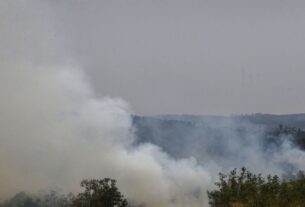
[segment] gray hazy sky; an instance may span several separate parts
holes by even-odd
[[[305,112],[305,1],[288,0],[230,0],[196,1],[188,0],[88,0],[51,0],[42,6],[48,13],[48,17],[42,16],[50,21],[61,46],[87,73],[99,97],[106,95],[122,97],[128,102],[137,114],[233,114],[263,112],[272,113],[286,113]],[[33,31],[34,38],[37,32]],[[38,5],[37,10],[42,9]]]

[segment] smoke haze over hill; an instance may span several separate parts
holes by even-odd
[[[188,130],[183,120],[174,124],[166,120],[160,127],[154,119],[143,120],[135,126],[132,110],[127,102],[119,98],[97,96],[86,73],[69,48],[66,48],[61,34],[55,29],[51,10],[48,3],[30,0],[28,1],[0,1],[0,26],[1,30],[0,43],[0,156],[0,199],[5,199],[20,191],[36,192],[48,188],[62,189],[66,192],[79,190],[78,183],[85,178],[95,178],[112,177],[118,180],[119,186],[125,196],[136,204],[143,204],[149,207],[160,207],[207,206],[206,190],[211,188],[218,172],[246,165],[255,172],[270,173],[293,173],[300,169],[305,169],[305,153],[289,141],[284,139],[278,145],[265,149],[263,142],[265,128],[247,121],[238,121],[234,119],[208,120],[203,124],[196,125],[192,131]],[[165,133],[160,129],[174,130],[176,134],[172,134],[172,140],[151,140],[146,133],[138,134],[147,121],[154,123],[147,126],[151,133]],[[173,139],[177,135],[180,139]]]

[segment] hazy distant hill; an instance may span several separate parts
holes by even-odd
[[[204,157],[208,157],[219,161],[224,157],[237,155],[234,148],[227,148],[233,143],[245,142],[245,140],[262,139],[257,141],[264,148],[273,147],[283,141],[283,133],[286,139],[290,139],[297,133],[297,129],[305,129],[305,114],[278,115],[260,114],[252,115],[230,116],[229,117],[217,116],[172,115],[150,116],[133,116],[133,124],[136,129],[137,143],[144,143],[149,142],[157,145],[172,156],[178,158],[189,157],[191,156],[196,158],[201,162],[205,161]],[[291,128],[296,130],[285,132],[279,131],[280,125]],[[303,137],[305,133],[302,130],[302,135],[300,143],[304,143],[305,137]],[[304,149],[305,145],[300,147]],[[249,141],[244,145],[249,144]]]
[[[292,127],[304,129],[305,127],[305,114],[298,114],[280,115],[260,114],[253,114],[255,115],[251,115],[241,116],[238,118],[243,119],[250,121],[251,123],[264,125],[268,127],[276,127],[281,124],[288,127]]]
[[[285,126],[292,127],[301,128],[305,128],[305,113],[303,114],[294,114],[282,115],[262,114],[258,113],[256,114],[248,115],[226,116],[207,116],[201,115],[203,116],[197,115],[164,115],[149,117],[141,117],[144,118],[153,118],[161,120],[183,121],[197,123],[203,123],[213,121],[233,120],[240,121],[247,121],[252,123],[255,124],[263,125],[269,127],[276,127],[280,125],[281,124]]]

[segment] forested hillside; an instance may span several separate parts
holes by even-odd
[[[229,117],[205,116],[169,116],[147,117],[133,116],[133,123],[135,137],[134,144],[139,146],[153,144],[161,150],[167,152],[168,156],[179,159],[190,159],[209,172],[211,178],[217,178],[217,172],[227,172],[231,169],[247,166],[239,171],[235,169],[227,174],[220,173],[216,186],[212,187],[210,182],[207,194],[202,190],[211,207],[305,207],[305,178],[302,167],[304,163],[298,162],[297,156],[303,155],[305,148],[305,132],[304,127],[305,115],[297,115],[277,116],[260,114],[256,115]],[[1,203],[0,207],[96,207],[138,206],[145,207],[145,204],[133,204],[133,201],[123,198],[115,184],[115,180],[98,178],[90,181],[82,181],[82,187],[86,188],[82,194],[64,194],[53,191],[41,194],[32,194],[28,192],[21,192]],[[196,196],[196,192],[189,196]]]
[[[136,144],[147,143],[152,143],[160,147],[172,156],[178,158],[192,157],[196,158],[199,163],[206,163],[207,153],[209,160],[219,161],[224,157],[234,157],[237,152],[234,146],[251,147],[256,144],[263,151],[260,153],[273,152],[278,151],[284,142],[290,142],[297,148],[305,150],[305,114],[287,115],[278,115],[256,114],[255,115],[235,116],[228,117],[214,116],[173,115],[163,116],[147,117],[133,116],[133,124],[136,130]],[[233,145],[232,149],[229,148]]]

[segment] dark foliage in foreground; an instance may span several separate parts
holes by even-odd
[[[116,181],[110,178],[106,178],[101,180],[93,179],[95,180],[83,180],[80,185],[85,188],[84,192],[80,193],[76,196],[71,195],[73,194],[65,195],[59,195],[54,191],[52,191],[46,195],[42,196],[35,196],[29,195],[23,192],[17,194],[11,199],[6,201],[2,204],[0,204],[0,207],[127,207],[128,205],[127,201],[122,194],[121,194],[116,186]]]
[[[122,194],[121,194],[116,186],[116,181],[112,179],[108,178],[106,178],[102,180],[84,180],[81,182],[81,186],[86,189],[85,190],[84,192],[79,194],[75,197],[71,199],[71,203],[67,206],[76,207],[127,207],[128,205],[127,201]]]
[[[270,175],[265,178],[260,174],[256,175],[248,171],[243,167],[239,172],[235,169],[228,174],[228,175],[220,173],[218,182],[216,182],[217,189],[213,191],[208,191],[209,202],[211,207],[305,207],[305,176],[304,172],[300,172],[296,177],[296,179],[287,181],[281,179],[276,175],[272,176]],[[23,192],[17,194],[11,199],[0,205],[0,207],[129,207],[127,201],[116,186],[116,181],[110,178],[106,178],[102,180],[82,180],[81,185],[85,190],[74,197],[72,194],[66,195],[60,195],[53,191],[43,196],[37,196],[29,195]]]
[[[213,191],[208,192],[209,202],[211,207],[305,207],[305,176],[303,172],[299,173],[296,180],[290,181],[281,181],[278,176],[274,175],[274,176],[269,175],[267,178],[263,178],[260,174],[256,175],[248,171],[243,167],[238,174],[236,169],[232,171],[227,175],[220,173],[219,176],[219,182],[215,183],[218,189]]]

